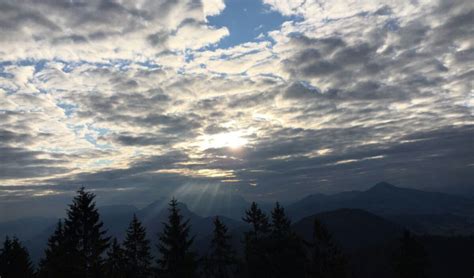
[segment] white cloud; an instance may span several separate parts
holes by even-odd
[[[393,13],[400,16],[406,16],[412,14],[418,13],[422,10],[430,8],[436,4],[436,1],[422,0],[423,1],[400,0],[393,1],[375,0],[320,0],[264,0],[263,2],[268,5],[273,9],[287,16],[295,15],[302,16],[309,21],[318,21],[332,19],[338,19],[350,17],[365,12]]]
[[[296,21],[289,20],[263,40],[245,43],[224,49],[209,46],[229,35],[229,29],[210,26],[205,17],[218,14],[225,8],[224,1],[124,1],[99,9],[97,1],[88,2],[83,9],[46,2],[29,8],[35,16],[19,19],[0,31],[4,39],[0,43],[0,60],[10,62],[0,65],[0,130],[2,153],[28,157],[27,163],[36,171],[26,171],[12,164],[8,179],[0,177],[0,184],[31,184],[42,183],[61,184],[65,181],[107,182],[118,182],[145,185],[168,174],[182,183],[180,175],[205,177],[206,169],[216,169],[223,173],[233,172],[234,179],[259,184],[258,189],[273,191],[272,183],[279,184],[270,173],[281,171],[288,177],[288,183],[303,184],[304,176],[314,178],[314,171],[300,174],[304,169],[346,160],[361,161],[360,157],[376,157],[381,154],[358,154],[373,145],[391,148],[412,134],[459,125],[473,124],[471,86],[472,44],[468,33],[455,31],[466,25],[462,16],[466,9],[453,8],[445,12],[433,3],[397,1],[265,1],[283,14],[303,16]],[[227,134],[240,131],[246,143],[241,152],[229,153],[221,149],[201,150],[195,140],[213,134]],[[0,22],[11,20],[27,8],[10,0],[11,9],[0,11]],[[39,59],[44,59],[44,67],[34,68]],[[323,154],[328,161],[318,161]]]
[[[219,14],[225,7],[223,1],[207,1],[203,3],[199,1],[189,0],[176,1],[168,0],[146,1],[104,1],[94,0],[82,3],[54,1],[40,2],[20,1],[5,1],[4,6],[0,12],[0,22],[4,22],[0,35],[4,38],[0,42],[0,54],[3,59],[20,59],[24,57],[30,57],[52,59],[99,61],[109,59],[124,59],[143,60],[150,59],[168,47],[172,50],[181,50],[191,44],[183,45],[179,43],[200,39],[198,43],[201,47],[216,42],[229,33],[225,28],[215,29],[207,25],[207,16]],[[190,21],[197,26],[193,33],[185,31],[191,27],[183,27],[182,24],[189,26]],[[170,36],[174,36],[171,43],[167,43]],[[178,37],[174,35],[177,31]]]
[[[204,25],[187,24],[178,29],[175,35],[171,36],[168,41],[168,46],[172,49],[198,49],[210,44],[213,44],[218,42],[224,37],[229,35],[229,32],[227,28],[220,28],[218,29]]]
[[[203,0],[203,7],[205,16],[214,16],[220,14],[225,8],[225,4],[224,0]]]

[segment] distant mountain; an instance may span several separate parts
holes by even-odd
[[[350,208],[361,209],[392,219],[401,224],[409,224],[407,215],[431,215],[432,221],[430,225],[420,226],[418,232],[425,232],[430,231],[432,225],[437,225],[442,226],[442,222],[447,223],[451,221],[452,223],[456,222],[459,229],[465,226],[469,226],[470,221],[474,218],[474,199],[441,193],[420,191],[419,190],[397,187],[388,183],[382,182],[365,191],[356,191],[344,192],[332,195],[317,194],[309,196],[288,206],[287,210],[290,216],[296,220],[324,211],[329,211],[344,208]],[[450,214],[458,219],[448,220]],[[438,215],[445,215],[441,218],[434,217]],[[459,223],[464,220],[464,224]]]
[[[217,215],[220,215],[235,219],[240,219],[246,210],[251,204],[241,196],[233,193],[215,193],[217,194],[207,193],[202,194],[196,193],[182,193],[175,196],[179,201],[187,204],[188,208],[195,213],[201,216],[205,217]]]
[[[4,222],[0,222],[0,240],[3,241],[6,236],[15,236],[21,239],[31,238],[40,232],[44,230],[55,223],[56,223],[57,219],[55,218],[33,217],[29,217],[31,218],[26,218]]]
[[[474,230],[474,200],[456,196],[397,187],[386,183],[380,183],[365,191],[351,191],[332,195],[316,194],[307,197],[286,207],[286,211],[292,219],[296,230],[307,239],[312,234],[312,219],[318,216],[334,233],[334,237],[346,248],[353,250],[370,245],[382,246],[400,233],[402,227],[406,227],[419,234],[452,235],[470,235]],[[196,235],[195,247],[201,251],[206,250],[212,233],[213,226],[212,222],[215,215],[220,215],[221,220],[226,224],[234,237],[233,242],[238,250],[242,250],[243,232],[249,228],[240,220],[249,205],[247,201],[234,195],[215,195],[214,197],[198,196],[193,201],[191,196],[181,196],[179,207],[185,219],[189,219],[191,226],[191,235]],[[167,221],[169,200],[160,199],[139,210],[135,206],[121,205],[99,207],[101,218],[109,235],[123,240],[129,223],[135,213],[147,229],[149,239],[155,244],[163,226],[163,222]],[[48,238],[52,233],[57,219],[41,218],[30,218],[0,223],[0,236],[15,235],[24,241],[35,261],[41,256]],[[184,204],[181,200],[191,201],[194,209],[188,208],[188,203]],[[263,203],[265,210],[270,209]],[[195,209],[201,212],[196,214]],[[231,212],[232,207],[235,211]]]
[[[49,238],[54,232],[56,224],[57,218],[54,223],[42,230],[38,230],[36,234],[30,238],[20,238],[21,241],[24,242],[25,246],[28,250],[31,258],[34,264],[37,264],[44,255],[44,251],[47,245],[47,242]]]
[[[98,207],[98,212],[99,210],[100,215],[109,215],[120,214],[133,213],[137,211],[138,210],[135,206],[129,205],[108,205],[106,206],[102,206]]]
[[[133,214],[138,212],[138,209],[136,207],[128,205],[113,205],[111,206],[103,206],[98,208],[100,215],[105,227],[110,235],[116,236],[119,240],[123,240],[125,233],[124,231],[128,228],[129,223],[133,216]]]

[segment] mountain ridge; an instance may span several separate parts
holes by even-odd
[[[415,189],[399,187],[385,182],[380,182],[364,191],[349,191],[328,195],[319,193],[307,196],[287,206],[288,213],[296,220],[302,219],[303,217],[323,211],[333,210],[341,208],[359,208],[381,215],[406,214],[452,214],[467,217],[474,217],[474,199],[444,193],[423,191]]]

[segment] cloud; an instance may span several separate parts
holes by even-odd
[[[204,0],[203,3],[204,14],[207,16],[213,16],[217,15],[225,9],[225,2],[222,0]]]
[[[14,59],[32,55],[37,58],[77,60],[128,59],[126,58],[143,59],[149,58],[166,49],[199,48],[218,41],[229,33],[226,28],[215,28],[207,25],[207,16],[219,14],[225,7],[223,1],[171,1],[167,0],[151,1],[107,1],[95,0],[83,2],[57,1],[1,1],[2,8],[0,14],[1,37],[8,38],[1,41],[2,55]],[[182,44],[187,42],[186,36],[200,39],[196,45]],[[190,26],[189,22],[195,23]]]
[[[358,15],[365,15],[368,13],[373,13],[381,15],[386,15],[397,14],[403,16],[409,16],[418,13],[421,9],[431,8],[436,5],[433,1],[422,0],[422,1],[399,0],[395,1],[374,0],[352,0],[348,1],[342,0],[329,1],[301,0],[263,0],[270,8],[288,16],[293,15],[303,16],[307,20],[313,21],[328,20],[335,20],[347,18]]]
[[[0,52],[0,151],[2,169],[0,176],[0,195],[13,199],[48,191],[63,195],[77,185],[86,185],[95,190],[106,190],[119,194],[120,189],[153,197],[188,184],[226,185],[249,198],[296,198],[315,191],[331,192],[362,188],[381,180],[414,187],[421,186],[448,191],[472,181],[472,147],[469,139],[473,133],[472,59],[471,1],[318,1],[266,1],[268,7],[290,17],[281,26],[256,40],[222,49],[218,43],[221,38],[234,35],[225,28],[209,25],[209,17],[217,15],[225,8],[223,1],[131,1],[112,2],[90,1],[86,3],[46,1],[33,6],[27,1],[3,1],[0,16],[2,38]],[[238,149],[208,144],[210,137],[237,135],[247,144]]]
[[[180,49],[184,48],[193,49],[198,49],[210,44],[218,43],[223,37],[229,36],[229,32],[226,28],[222,28],[218,29],[213,27],[210,27],[204,24],[200,24],[195,22],[191,22],[182,25],[173,36],[168,39],[168,46],[172,49]]]

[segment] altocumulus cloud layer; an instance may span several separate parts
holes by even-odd
[[[255,40],[221,48],[218,42],[233,34],[225,27],[212,26],[209,19],[222,13],[226,7],[223,0],[98,1],[27,0],[15,1],[0,0],[0,198],[3,203],[17,202],[32,196],[63,194],[80,185],[115,195],[124,192],[133,196],[169,194],[182,187],[219,186],[256,198],[293,198],[316,191],[336,191],[363,188],[382,180],[408,186],[448,191],[472,185],[474,161],[474,94],[473,90],[474,36],[474,5],[472,1],[408,1],[328,1],[264,0],[262,13],[277,12],[287,19],[279,28],[259,35]],[[241,142],[241,148],[228,148],[227,139]]]

